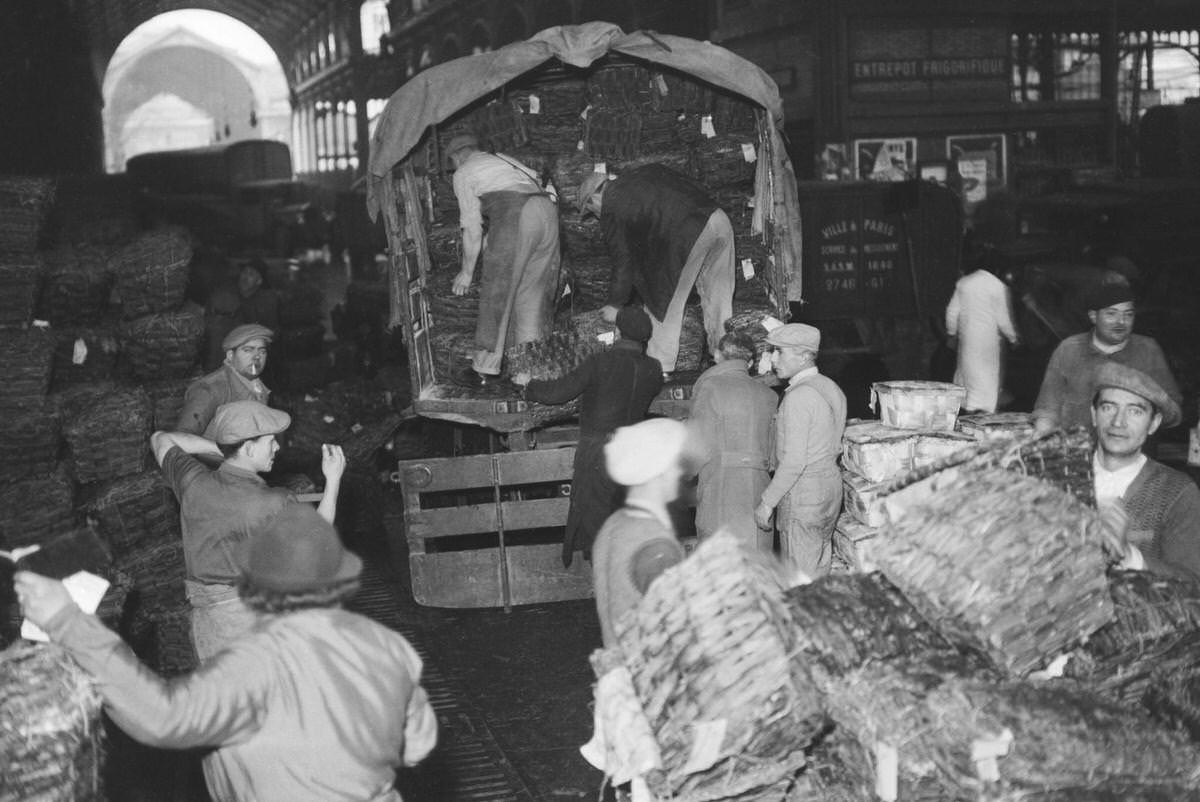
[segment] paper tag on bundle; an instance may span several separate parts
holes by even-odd
[[[323,421],[328,424],[331,424],[335,422],[335,417],[327,414],[323,416]]]
[[[72,356],[72,363],[75,365],[83,365],[86,361],[88,354],[88,349],[85,341],[81,338],[77,338],[74,342]]]
[[[775,329],[783,325],[782,321],[778,320],[777,318],[768,315],[763,317],[760,322],[760,325],[769,333]]]
[[[586,120],[591,109],[591,105],[589,103],[580,113],[579,115],[581,119]]]
[[[535,115],[540,113],[540,97],[535,94],[529,94],[529,113]]]
[[[755,162],[757,159],[756,149],[753,143],[742,143],[741,148],[743,157],[746,162],[751,163]]]
[[[1200,424],[1198,427],[1189,431],[1189,445],[1187,459],[1187,464],[1191,466],[1200,466]]]
[[[748,258],[742,258],[740,265],[743,276],[747,281],[753,278],[755,274],[754,266],[752,260]]]
[[[48,320],[38,319],[34,319],[32,322],[32,326],[36,328],[49,328],[51,324]]]
[[[898,752],[896,748],[883,742],[875,742],[876,774],[875,792],[878,798],[887,802],[895,802],[898,798]]]
[[[576,150],[582,152],[585,148],[585,142],[581,139],[577,141]]]
[[[661,96],[665,96],[669,95],[669,87],[664,76],[660,73],[655,73],[653,77],[653,82],[656,89]]]
[[[94,614],[110,585],[108,581],[101,577],[85,571],[80,571],[65,578],[61,581],[74,602],[87,614]],[[41,628],[26,619],[22,623],[20,635],[25,639],[37,641],[48,641],[49,637]]]
[[[608,345],[612,345],[615,341],[615,331],[610,331],[608,332],[604,332],[597,335],[597,340],[603,344]]]
[[[716,136],[715,129],[713,125],[712,115],[703,115],[701,119],[700,128],[701,134],[707,138],[712,138]]]
[[[972,742],[971,751],[971,758],[975,765],[977,775],[983,782],[996,782],[1000,781],[1000,776],[997,758],[1008,755],[1014,736],[1010,729],[1006,728],[998,736],[988,739],[976,739]]]
[[[357,434],[361,432],[365,427],[360,423],[355,423],[349,428],[353,434]]]
[[[573,291],[570,283],[564,283],[560,298],[564,298],[573,293]]]
[[[727,721],[723,719],[708,721],[694,722],[691,727],[693,738],[687,764],[680,770],[680,774],[687,775],[706,770],[716,764],[721,756],[721,747],[724,740],[727,728]]]
[[[602,162],[596,162],[594,163],[592,172],[598,174],[607,174],[607,169],[606,162],[600,161]]]

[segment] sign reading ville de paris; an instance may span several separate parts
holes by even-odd
[[[923,58],[896,60],[882,60],[852,61],[850,77],[852,81],[942,80],[955,79],[1000,78],[1007,76],[1007,60],[1003,57],[984,57],[980,58]]]

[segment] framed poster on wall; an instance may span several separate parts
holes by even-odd
[[[913,138],[888,138],[884,139],[862,139],[854,141],[854,153],[855,177],[860,180],[885,181],[904,181],[916,176],[916,164],[917,140]]]
[[[946,154],[951,163],[956,165],[962,181],[964,203],[968,210],[1005,186],[1007,179],[1007,153],[1006,136],[1002,134],[947,136],[946,141]]]

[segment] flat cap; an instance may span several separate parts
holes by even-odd
[[[268,344],[273,340],[274,334],[272,330],[259,324],[246,324],[235,327],[222,340],[222,350],[228,351],[236,349],[255,338],[263,338]]]
[[[356,578],[361,572],[362,560],[344,547],[335,528],[321,517],[311,505],[297,502],[287,504],[266,524],[265,528],[243,543],[235,558],[243,576],[253,587],[287,593],[322,590]]]
[[[619,484],[629,486],[642,484],[660,475],[679,462],[684,453],[688,429],[681,421],[665,418],[654,418],[631,425],[618,428],[604,448],[606,468],[611,478]]]
[[[1087,296],[1087,310],[1099,310],[1122,303],[1135,301],[1134,294],[1131,284],[1120,274],[1112,272],[1091,289]]]
[[[819,350],[821,335],[820,330],[810,325],[799,323],[791,323],[777,327],[768,333],[766,340],[768,344],[777,347],[801,348],[815,352]]]
[[[578,211],[582,214],[588,201],[591,197],[608,179],[607,173],[595,172],[591,172],[584,177],[579,185],[577,201]]]
[[[625,306],[618,311],[615,322],[621,334],[625,338],[639,342],[647,342],[652,335],[653,327],[649,315],[641,308],[634,306]]]
[[[1180,407],[1167,393],[1160,384],[1147,374],[1135,368],[1107,359],[1097,370],[1095,386],[1097,392],[1104,388],[1114,388],[1126,391],[1139,396],[1151,403],[1163,418],[1162,427],[1167,428],[1175,426],[1181,421],[1182,416]]]
[[[222,445],[230,445],[263,436],[278,434],[284,431],[290,426],[291,418],[286,412],[271,408],[259,402],[250,400],[242,400],[219,405],[203,436]]]
[[[468,133],[461,133],[454,136],[448,141],[443,154],[447,168],[452,166],[450,160],[453,155],[466,148],[479,149],[479,140],[474,134]]]

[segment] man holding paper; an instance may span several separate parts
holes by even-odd
[[[655,323],[646,353],[659,361],[667,374],[675,370],[685,305],[694,286],[700,296],[709,353],[714,353],[724,330],[724,322],[731,316],[734,285],[734,234],[729,218],[703,188],[687,177],[660,164],[651,163],[612,177],[605,172],[593,172],[583,179],[577,192],[580,214],[592,213],[598,218],[612,264],[608,304],[604,307],[605,319],[612,323],[619,307],[629,302],[634,288]]]

